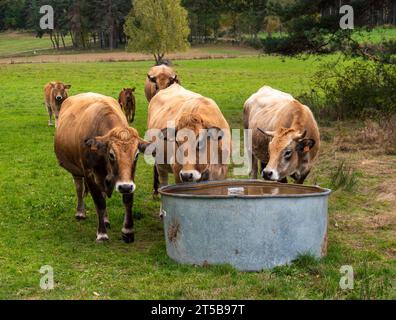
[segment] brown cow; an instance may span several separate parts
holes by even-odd
[[[153,97],[161,90],[165,89],[175,83],[180,83],[176,74],[174,70],[170,67],[166,65],[158,65],[160,66],[155,66],[151,68],[147,76],[145,87],[145,94],[149,103]]]
[[[231,135],[229,125],[217,105],[214,101],[185,89],[178,84],[174,84],[168,88],[160,91],[152,100],[149,106],[148,119],[148,131],[162,131],[160,136],[172,146],[164,148],[164,156],[160,161],[166,160],[159,164],[159,153],[157,143],[157,152],[155,176],[159,174],[159,181],[154,180],[154,194],[158,193],[158,182],[163,186],[168,184],[168,173],[173,173],[177,183],[188,182],[195,182],[211,180],[222,180],[226,178],[231,147]]]
[[[247,150],[251,162],[250,178],[257,179],[258,161],[261,161],[263,179],[269,180],[287,182],[287,177],[291,176],[297,184],[303,184],[311,169],[317,157],[320,146],[320,135],[318,126],[310,109],[296,100],[290,95],[265,86],[247,100],[244,107],[244,128],[252,130],[252,144],[247,146]],[[245,141],[248,141],[248,133],[245,129]]]
[[[134,94],[136,88],[125,88],[120,92],[118,101],[129,123],[133,123],[134,121],[136,109],[136,100]]]
[[[53,125],[52,120],[53,116],[55,116],[55,127],[57,127],[57,123],[62,104],[68,97],[68,91],[71,87],[71,85],[65,84],[61,82],[51,82],[46,84],[44,88],[45,102],[49,116],[49,120],[48,125],[51,126]]]
[[[92,93],[85,93],[67,99],[63,104],[59,119],[59,125],[55,137],[55,151],[60,165],[73,175],[76,188],[78,202],[76,219],[85,219],[86,215],[83,197],[85,184],[91,194],[96,207],[99,222],[97,232],[97,242],[109,240],[106,229],[109,225],[109,221],[107,213],[105,196],[111,197],[114,189],[122,194],[123,201],[125,208],[125,216],[122,234],[124,241],[128,243],[134,241],[133,219],[132,215],[133,195],[135,188],[134,178],[139,150],[143,152],[148,144],[138,136],[137,131],[129,126],[116,100],[112,98]]]

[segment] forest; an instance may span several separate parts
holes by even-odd
[[[220,40],[235,42],[246,42],[258,45],[257,39],[263,31],[270,37],[275,33],[288,32],[288,26],[283,22],[289,18],[290,13],[299,14],[308,7],[310,11],[314,11],[323,16],[339,16],[339,7],[344,4],[350,4],[358,11],[364,13],[357,22],[360,26],[396,25],[396,3],[391,0],[381,0],[377,1],[367,0],[317,0],[311,1],[275,0],[183,0],[182,5],[188,10],[189,24],[191,32],[189,38],[190,43],[206,43]],[[45,33],[49,33],[53,47],[58,49],[66,47],[65,38],[70,36],[74,48],[81,49],[96,47],[113,49],[125,45],[127,40],[124,30],[124,25],[128,15],[133,15],[133,1],[127,0],[0,0],[0,31],[9,30],[26,30],[33,31],[38,37],[42,37]],[[38,10],[44,5],[50,5],[54,8],[55,20],[54,30],[40,30],[39,21],[42,16]],[[309,16],[310,12],[302,12]]]

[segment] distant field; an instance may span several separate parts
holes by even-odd
[[[369,43],[376,44],[381,42],[385,40],[386,41],[392,40],[396,41],[396,28],[376,28],[369,32],[364,32],[360,35],[357,35],[356,38],[359,42],[364,43]]]
[[[30,33],[10,32],[0,33],[0,57],[8,56],[12,55],[33,54],[35,50],[38,53],[43,50],[52,49],[52,43],[48,35],[46,35],[41,38],[35,37],[35,35]],[[66,37],[66,45],[69,46],[71,45],[71,41],[70,37]]]
[[[166,256],[162,223],[158,217],[160,202],[152,199],[152,168],[140,158],[137,169],[134,211],[136,220],[136,243],[128,245],[120,241],[123,212],[120,196],[116,194],[108,203],[109,213],[112,227],[109,231],[110,243],[95,244],[96,214],[91,198],[87,198],[88,220],[81,222],[74,221],[76,201],[72,177],[58,166],[53,150],[54,129],[47,126],[47,115],[43,104],[42,87],[49,80],[59,79],[72,84],[71,94],[92,91],[116,97],[120,89],[127,86],[137,86],[137,117],[134,125],[142,135],[146,128],[147,106],[143,90],[144,81],[152,62],[63,63],[0,65],[0,294],[0,299],[237,299],[395,299],[396,259],[395,218],[396,156],[382,154],[379,144],[356,143],[363,125],[357,122],[339,123],[321,123],[322,149],[318,164],[313,171],[307,183],[331,187],[331,176],[343,160],[357,171],[358,183],[354,191],[338,190],[331,195],[329,206],[329,251],[327,257],[319,261],[305,256],[292,265],[256,273],[239,272],[228,266],[210,266],[202,267],[178,265]],[[184,86],[216,100],[232,128],[241,128],[243,103],[252,93],[265,84],[298,95],[309,89],[309,79],[321,61],[315,57],[304,60],[264,57],[213,60],[175,61],[175,65]],[[55,273],[55,290],[42,291],[39,286],[40,277],[39,268],[44,265],[52,265]],[[353,290],[342,290],[339,285],[342,265],[352,265],[355,272],[355,285]],[[332,55],[323,59],[335,59]]]
[[[359,34],[355,35],[355,39],[359,41],[361,43],[370,43],[375,44],[379,43],[384,40],[388,41],[389,40],[396,40],[396,28],[385,28],[379,27],[369,31],[364,31]],[[277,38],[287,35],[284,33],[274,32],[271,37]],[[260,38],[264,39],[268,37],[268,33],[264,32],[260,33]]]

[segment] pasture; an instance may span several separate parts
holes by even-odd
[[[40,51],[52,51],[52,44],[49,36],[45,35],[41,38],[35,37],[34,34],[26,32],[13,32],[8,32],[0,33],[0,57],[3,57],[19,55],[32,55]],[[71,46],[71,38],[66,36],[65,41],[66,46]]]
[[[109,243],[95,244],[96,214],[91,198],[87,199],[88,219],[82,222],[74,221],[76,201],[72,177],[58,166],[53,150],[54,128],[47,127],[47,113],[44,107],[42,88],[50,80],[60,80],[72,84],[71,94],[92,91],[115,97],[123,87],[136,86],[137,110],[134,125],[143,136],[146,126],[147,103],[143,91],[144,81],[151,62],[108,62],[103,63],[63,63],[0,65],[0,299],[245,299],[395,299],[396,257],[395,221],[396,211],[396,156],[382,153],[380,145],[374,143],[370,145],[358,139],[364,124],[358,122],[338,123],[320,122],[323,143],[319,162],[306,183],[332,187],[332,177],[343,161],[354,170],[356,185],[349,190],[338,190],[331,195],[329,207],[329,247],[328,256],[319,261],[304,255],[292,265],[258,273],[241,273],[228,266],[211,266],[199,267],[178,265],[166,256],[162,224],[158,216],[160,203],[152,198],[152,168],[140,158],[137,169],[134,211],[136,226],[136,242],[128,245],[121,241],[123,210],[121,197],[116,193],[108,203],[111,226]],[[255,91],[266,84],[298,96],[309,88],[309,78],[321,62],[316,56],[301,60],[265,56],[218,60],[176,61],[175,66],[184,86],[216,100],[232,128],[242,128],[242,104]],[[43,264],[54,267],[55,288],[51,292],[40,289],[40,268]],[[352,265],[355,272],[355,285],[353,290],[342,290],[339,285],[342,265]]]

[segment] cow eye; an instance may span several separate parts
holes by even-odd
[[[114,151],[112,150],[110,150],[109,153],[109,158],[111,161],[115,161],[116,160],[116,156]]]
[[[291,150],[287,150],[286,152],[285,150],[284,157],[286,160],[290,160],[290,159],[292,156],[292,151]]]

